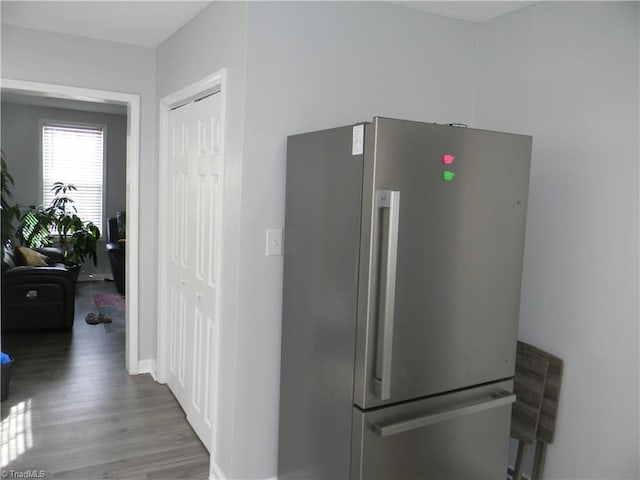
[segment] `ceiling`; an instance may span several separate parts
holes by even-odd
[[[28,28],[154,48],[158,46],[209,5],[212,1],[32,1],[13,1],[1,0],[1,23]],[[529,6],[538,2],[526,1],[396,1],[392,3],[443,16],[450,17],[472,22],[482,22]]]
[[[102,40],[118,42],[146,47],[155,48],[172,35],[209,5],[212,1],[25,1],[1,1],[1,23],[5,24]]]
[[[438,15],[476,23],[481,23],[494,18],[525,8],[539,2],[537,1],[394,1],[394,3]]]
[[[172,1],[161,0],[131,1],[100,0],[96,1],[23,1],[0,0],[0,17],[2,23],[16,26],[151,48],[157,47],[213,2],[188,0]],[[524,8],[539,2],[529,1],[392,1],[392,3],[442,16],[478,23]],[[30,97],[3,91],[2,100],[6,102],[93,111],[124,114],[127,110],[123,106],[38,97]]]
[[[2,88],[1,97],[2,104],[9,103],[32,106],[61,109],[122,115],[127,115],[127,106],[115,103],[95,102],[65,98],[60,98],[31,94],[19,93]]]

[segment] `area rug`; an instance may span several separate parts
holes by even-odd
[[[103,323],[104,328],[107,333],[113,333],[113,332],[125,329],[125,300],[123,296],[119,294],[94,294],[93,298],[97,308],[98,312],[107,315],[112,319],[112,323]]]

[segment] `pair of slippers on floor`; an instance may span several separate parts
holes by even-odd
[[[86,323],[91,325],[95,325],[101,323],[111,323],[112,319],[107,315],[103,313],[101,313],[97,315],[95,313],[91,312],[86,317]]]

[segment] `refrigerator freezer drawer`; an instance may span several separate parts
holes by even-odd
[[[507,381],[367,412],[354,407],[354,419],[352,461],[352,479],[366,480],[381,479],[462,480],[501,479],[506,476],[511,405],[515,399],[512,390],[512,381]]]

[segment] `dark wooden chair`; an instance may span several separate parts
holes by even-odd
[[[518,448],[514,470],[509,472],[513,480],[521,480],[525,462],[528,445],[536,444],[531,480],[540,480],[542,477],[548,444],[553,443],[558,409],[559,397],[563,366],[563,361],[559,358],[524,342],[518,342],[514,383],[514,389],[517,399],[512,408],[511,431],[511,436],[518,440]]]

